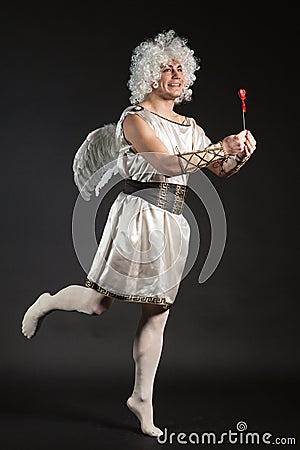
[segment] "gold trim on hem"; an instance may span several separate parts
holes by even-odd
[[[85,283],[85,287],[89,287],[106,296],[110,297],[129,302],[141,303],[152,304],[163,306],[163,308],[167,309],[172,305],[169,303],[167,303],[165,297],[151,296],[128,295],[117,294],[111,291],[105,289],[98,285],[98,284],[87,278],[86,277]]]

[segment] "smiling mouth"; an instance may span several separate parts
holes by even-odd
[[[181,87],[181,83],[169,83],[168,86],[175,87]]]

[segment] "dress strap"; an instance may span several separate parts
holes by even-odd
[[[146,116],[142,113],[145,109],[141,106],[134,106],[130,105],[132,106],[127,107],[122,113],[117,123],[116,130],[116,138],[120,141],[125,140],[123,132],[123,128],[122,125],[125,118],[128,114],[137,114],[146,120],[145,117]]]

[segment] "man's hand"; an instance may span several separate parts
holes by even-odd
[[[244,130],[236,135],[232,135],[228,136],[222,140],[223,147],[226,153],[233,155],[238,154],[242,158],[248,156],[252,154],[256,148],[256,142],[253,136],[250,131]]]

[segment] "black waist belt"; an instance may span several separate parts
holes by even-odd
[[[154,205],[175,214],[181,214],[184,205],[184,201],[189,187],[185,185],[163,182],[142,182],[130,179],[124,179],[124,185],[123,192],[127,194],[132,194],[142,198]]]

